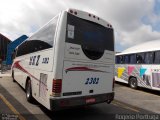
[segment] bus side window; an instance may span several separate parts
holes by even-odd
[[[146,52],[145,55],[145,61],[144,59],[145,64],[152,64],[153,62],[154,57],[154,53],[152,52]]]
[[[116,64],[120,64],[120,57],[118,56],[116,56]]]
[[[125,64],[129,64],[130,60],[130,56],[129,55],[125,55],[124,58],[124,62]]]
[[[124,62],[124,58],[123,60],[124,57],[123,56],[119,56],[120,58],[120,64],[123,64]]]
[[[32,51],[33,53],[33,51],[35,52],[41,50],[47,49],[53,47],[54,41],[56,30],[57,25],[59,16],[56,17],[44,27],[41,29],[39,31],[29,38],[29,40],[34,40],[35,47]],[[37,44],[48,44],[48,47],[45,46],[47,45],[44,45],[44,48],[42,45],[42,47],[39,45],[35,45]]]
[[[16,57],[20,56],[25,55],[27,51],[26,47],[27,41],[25,41],[25,42],[21,44],[18,48]]]
[[[144,63],[144,58],[145,54],[144,53],[140,53],[136,55],[136,63],[140,64],[143,63]]]
[[[131,54],[130,57],[130,62],[128,63],[132,64],[136,64],[136,55],[135,54]]]
[[[154,62],[156,64],[160,64],[160,51],[156,51],[155,53],[155,57]]]

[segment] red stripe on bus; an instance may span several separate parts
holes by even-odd
[[[16,61],[13,66],[13,68],[16,68],[22,71],[30,76],[39,82],[40,82],[40,80],[31,74],[26,70],[18,63],[21,61]],[[42,81],[41,83],[46,86]]]

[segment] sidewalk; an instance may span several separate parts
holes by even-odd
[[[9,70],[2,73],[0,69],[0,77],[10,76],[9,77],[11,76],[11,71]]]

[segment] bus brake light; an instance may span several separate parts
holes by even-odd
[[[52,95],[55,97],[60,97],[61,96],[62,86],[62,80],[60,79],[55,79],[57,80],[53,80],[52,87]]]

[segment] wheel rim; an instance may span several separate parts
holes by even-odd
[[[131,81],[131,86],[134,87],[136,87],[136,81],[134,80]]]

